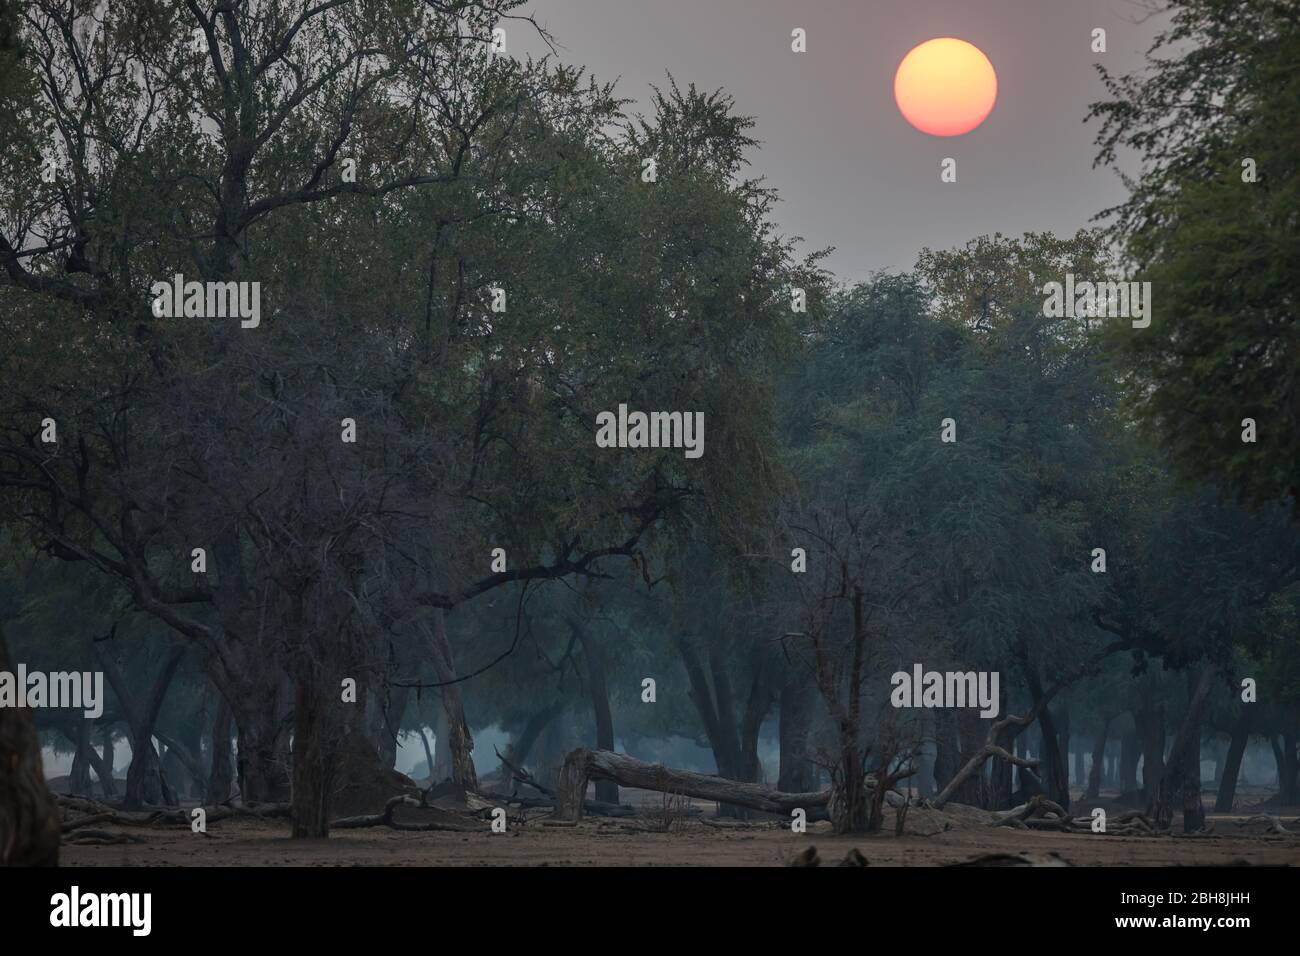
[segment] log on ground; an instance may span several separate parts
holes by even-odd
[[[588,783],[595,780],[611,780],[623,787],[649,790],[729,804],[766,812],[787,813],[797,808],[808,810],[825,807],[829,799],[829,791],[805,793],[785,793],[754,783],[749,783],[646,763],[626,755],[600,750],[577,749],[568,755],[561,771],[557,792],[557,820],[577,820],[582,816]]]

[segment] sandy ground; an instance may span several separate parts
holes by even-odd
[[[129,833],[144,842],[102,846],[64,846],[61,863],[72,866],[689,866],[781,866],[814,845],[823,865],[834,865],[855,847],[875,866],[933,866],[959,863],[989,853],[1021,854],[1040,861],[1059,861],[1082,866],[1228,865],[1233,864],[1300,865],[1300,827],[1291,815],[1282,817],[1291,835],[1269,835],[1235,824],[1246,817],[1214,816],[1211,834],[1134,837],[1011,830],[986,826],[987,814],[968,808],[952,808],[950,813],[911,810],[905,836],[892,835],[892,813],[887,818],[888,834],[851,837],[833,837],[828,823],[813,823],[803,835],[790,832],[789,825],[774,820],[747,824],[713,820],[711,803],[692,819],[676,818],[665,833],[661,819],[587,818],[575,827],[546,826],[547,812],[533,811],[520,818],[513,815],[506,834],[492,833],[487,820],[467,820],[470,832],[402,832],[386,829],[336,830],[327,841],[290,841],[287,820],[228,819],[214,822],[206,834],[195,834],[182,827],[105,827],[112,833]]]

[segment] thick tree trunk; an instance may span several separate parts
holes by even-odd
[[[581,744],[583,736],[574,725],[574,713],[565,709],[543,727],[532,749],[530,772],[537,781],[552,790],[557,786],[562,765],[569,751]]]
[[[1235,800],[1235,794],[1243,758],[1249,739],[1253,713],[1253,705],[1247,704],[1241,707],[1236,721],[1233,726],[1218,785],[1215,807],[1216,813],[1231,813]]]
[[[1280,768],[1281,784],[1279,790],[1281,804],[1285,806],[1294,806],[1300,803],[1300,755],[1297,751],[1297,736],[1293,734],[1283,734]]]
[[[828,807],[833,828],[836,834],[867,833],[871,822],[870,792],[865,784],[861,753],[856,745],[842,746],[838,768],[838,780],[832,779],[831,801]]]
[[[233,780],[231,737],[233,719],[230,707],[224,696],[218,693],[216,709],[211,729],[211,762],[205,792],[205,802],[210,805],[221,805],[230,799]]]
[[[961,767],[955,741],[956,735],[952,713],[944,708],[933,711],[935,757],[933,763],[933,776],[935,792],[941,792]]]
[[[160,758],[151,737],[140,738],[133,734],[131,742],[132,755],[127,771],[123,808],[127,810],[137,810],[150,805],[176,806],[178,802],[175,792],[163,776]]]
[[[687,674],[690,687],[689,695],[699,714],[712,750],[719,775],[733,779],[738,773],[739,747],[733,722],[735,713],[731,710],[730,688],[721,659],[711,654],[710,661],[714,684],[711,689],[709,678],[694,648],[686,638],[679,636],[676,642]]]
[[[740,728],[740,780],[748,782],[760,782],[763,775],[758,751],[759,737],[762,725],[774,701],[774,696],[767,682],[766,667],[761,665],[755,668]]]
[[[962,710],[953,715],[958,737],[958,757],[959,767],[963,767],[984,750],[987,736],[988,723],[971,710]],[[987,808],[992,805],[988,786],[981,767],[979,772],[969,775],[949,798],[953,801],[975,807]]]
[[[782,689],[779,702],[779,750],[778,790],[789,792],[806,792],[815,789],[817,770],[810,757],[810,737],[815,695],[811,682],[805,678],[799,677],[789,681]]]
[[[105,728],[103,735],[104,753],[102,757],[92,745],[88,747],[87,758],[97,777],[102,795],[108,800],[116,799],[117,793],[113,775],[113,765],[114,751],[110,728]]]
[[[289,797],[288,750],[288,735],[276,713],[241,706],[235,716],[238,734],[238,747],[236,767],[242,803],[283,803]]]
[[[1153,799],[1149,801],[1147,815],[1158,829],[1169,827],[1176,807],[1182,806],[1184,821],[1184,832],[1196,832],[1204,828],[1204,812],[1200,797],[1200,730],[1203,707],[1213,685],[1215,667],[1206,664],[1197,675],[1188,674],[1189,700],[1187,712],[1173,742],[1169,762],[1162,774]]]
[[[556,819],[576,820],[581,818],[588,781],[608,778],[623,786],[730,804],[768,812],[786,815],[799,808],[806,811],[827,806],[830,795],[829,791],[809,793],[783,793],[752,783],[733,781],[722,778],[650,764],[622,754],[578,749],[569,754],[564,763],[557,792]]]
[[[1085,794],[1086,799],[1094,800],[1099,797],[1103,781],[1108,730],[1113,717],[1109,715],[1104,715],[1093,742],[1092,763],[1088,776]]]
[[[382,687],[376,690],[377,715],[378,719],[373,735],[374,743],[382,765],[389,770],[396,766],[402,718],[405,712],[410,692],[409,687],[390,687],[385,691]]]
[[[450,761],[451,779],[460,787],[468,791],[476,791],[478,786],[472,754],[474,744],[464,712],[463,699],[456,678],[453,653],[446,631],[445,612],[440,607],[432,610],[432,627],[428,630],[433,666],[439,682],[443,684],[441,688],[442,703],[447,718],[446,741],[440,736],[436,744],[441,753],[445,743]]]
[[[45,783],[39,738],[29,710],[25,708],[0,708],[0,866],[57,866],[61,832],[61,822],[57,805]],[[0,629],[0,670],[13,672],[4,635]]]
[[[1014,788],[1012,763],[996,756],[991,759],[988,786],[988,808],[998,810],[1011,808]],[[1022,728],[1018,726],[1006,726],[998,733],[996,743],[1006,751],[1013,752]],[[1009,712],[1009,695],[1005,682],[1000,685],[999,714],[1004,715]]]
[[[1059,749],[1059,740],[1054,722],[1049,710],[1045,709],[1039,719],[1042,725],[1041,754],[1042,781],[1046,795],[1052,800],[1068,810],[1070,801],[1068,788],[1066,763]]]
[[[615,738],[607,682],[607,659],[605,649],[599,637],[589,628],[574,620],[570,620],[569,627],[582,646],[587,666],[588,688],[593,714],[596,750],[615,751]],[[614,804],[619,802],[618,785],[615,781],[602,779],[596,782],[595,799],[600,802]]]
[[[446,707],[440,704],[437,713],[434,731],[435,735],[435,752],[430,774],[430,785],[435,786],[451,779],[453,774],[450,746],[448,742],[449,728]]]
[[[1142,752],[1142,789],[1148,805],[1158,792],[1159,783],[1164,772],[1164,747],[1165,733],[1163,704],[1156,707],[1146,707],[1133,713]]]
[[[93,643],[92,648],[126,716],[130,736],[131,758],[127,774],[124,809],[137,810],[147,805],[176,805],[178,800],[162,772],[161,763],[153,742],[153,731],[166,694],[185,654],[186,647],[173,646],[144,700],[137,700],[130,695],[125,679],[115,662],[104,652],[99,643]]]
[[[308,676],[299,677],[296,687],[292,752],[292,787],[291,791],[292,835],[294,839],[325,838],[329,832],[330,797],[333,790],[338,736],[329,732],[336,722],[329,720],[329,709],[334,705],[318,681]]]

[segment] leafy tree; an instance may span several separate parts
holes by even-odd
[[[1300,82],[1294,67],[1300,55],[1300,11],[1287,0],[1174,0],[1165,7],[1171,21],[1154,42],[1145,71],[1117,77],[1100,68],[1110,99],[1092,105],[1089,118],[1100,119],[1098,163],[1124,168],[1131,150],[1141,158],[1142,172],[1130,180],[1130,198],[1109,213],[1134,278],[1152,282],[1154,314],[1150,328],[1112,327],[1112,348],[1122,364],[1132,403],[1183,476],[1211,481],[1235,499],[1264,504],[1300,494],[1300,330],[1295,319],[1295,276],[1300,273],[1300,249],[1295,240],[1295,220],[1300,204]],[[1254,419],[1257,439],[1243,442],[1243,419]]]

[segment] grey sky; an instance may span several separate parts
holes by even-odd
[[[1133,0],[596,0],[537,0],[528,9],[556,36],[563,61],[587,65],[602,80],[621,77],[618,90],[644,107],[651,83],[664,84],[667,70],[679,81],[708,89],[723,87],[735,97],[739,111],[755,116],[760,146],[752,167],[781,193],[777,218],[786,233],[805,237],[807,248],[837,247],[827,265],[845,282],[863,278],[876,269],[909,267],[922,247],[948,248],[985,233],[1047,230],[1069,235],[1124,194],[1113,171],[1092,169],[1094,125],[1082,123],[1088,105],[1104,93],[1093,63],[1124,72],[1139,65],[1158,24],[1139,22],[1143,9]],[[916,131],[901,117],[893,100],[893,75],[901,59],[914,45],[937,36],[955,36],[973,43],[989,56],[999,77],[998,105],[980,128],[962,137],[938,138]],[[940,183],[940,161],[950,155],[958,160],[958,183]],[[1107,29],[1108,53],[1091,53],[1091,31],[1097,26]],[[790,52],[791,32],[797,26],[807,30],[808,52]]]

